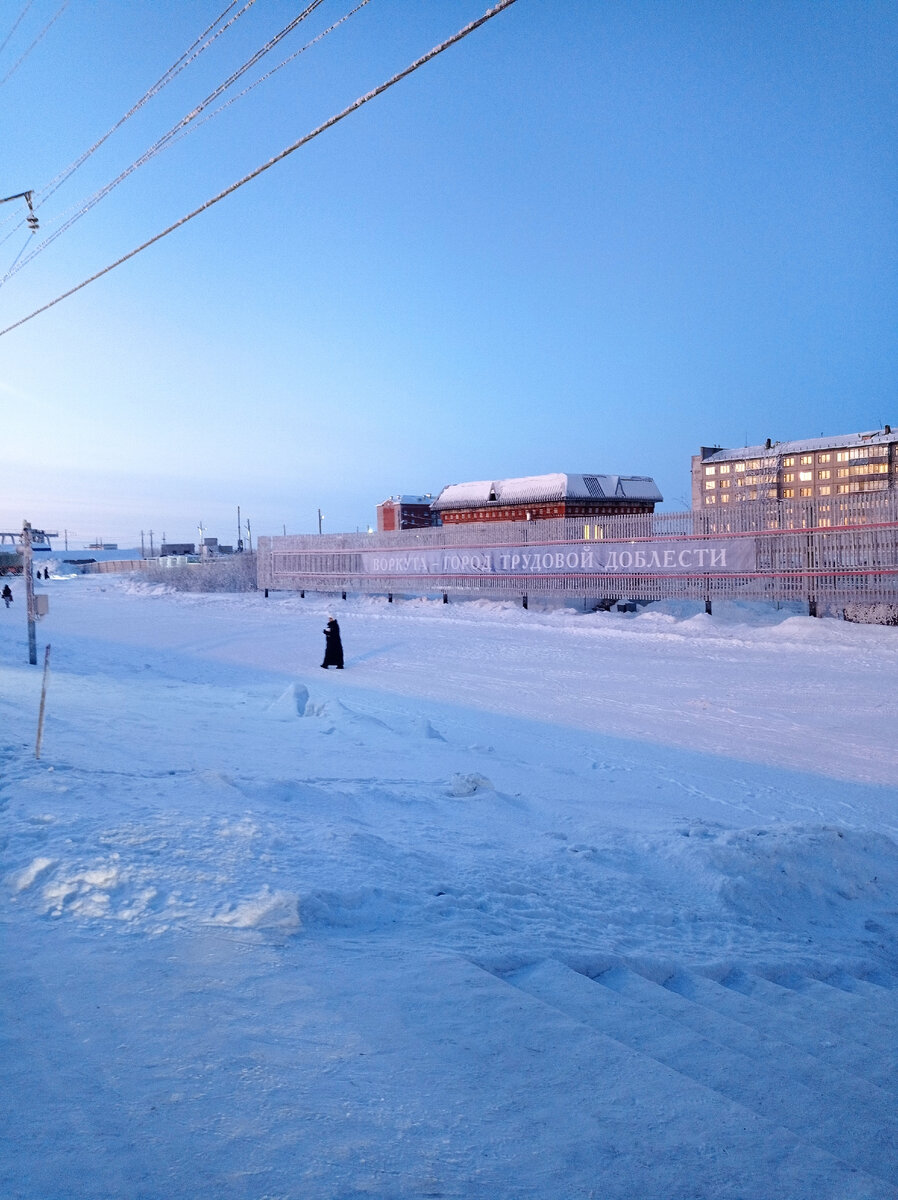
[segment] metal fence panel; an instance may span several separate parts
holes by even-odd
[[[744,501],[729,511],[664,512],[592,519],[561,518],[547,521],[476,523],[376,534],[291,535],[258,538],[258,587],[271,589],[413,594],[454,594],[495,596],[552,595],[601,600],[717,599],[804,600],[829,606],[855,602],[898,602],[898,495],[890,493],[867,496],[848,495],[825,502]]]

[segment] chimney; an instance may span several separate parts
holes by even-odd
[[[772,446],[772,442],[771,438],[768,437],[765,442],[765,448],[769,450]]]
[[[884,433],[887,434],[891,434],[891,426],[887,424],[884,427]]]

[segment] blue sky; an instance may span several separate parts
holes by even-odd
[[[663,3],[520,0],[486,26],[219,205],[60,305],[0,339],[4,463],[0,477],[0,530],[31,523],[133,545],[143,530],[191,541],[201,520],[208,534],[233,541],[238,503],[256,534],[315,531],[320,506],[326,531],[365,529],[388,494],[436,491],[450,482],[562,471],[653,475],[672,509],[688,504],[690,458],[702,444],[737,445],[897,425],[898,175],[898,9],[891,3]],[[147,163],[0,288],[2,328],[119,257],[273,155],[485,10],[485,0],[375,0],[272,79]],[[0,88],[2,194],[42,188],[128,110],[222,9],[227,0],[74,0]],[[44,235],[131,162],[301,9],[282,0],[258,0],[233,28],[110,138],[38,211]],[[0,57],[3,78],[58,9],[60,0],[34,0]],[[242,82],[242,87],[353,7],[328,0]],[[11,204],[0,210],[0,276],[26,243]],[[0,43],[25,7],[25,0],[0,2]]]

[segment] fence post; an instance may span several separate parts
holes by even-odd
[[[48,677],[50,656],[50,644],[47,644],[45,650],[44,668],[43,675],[41,697],[39,710],[38,725],[35,749],[35,759],[40,759],[40,754],[43,728]]]

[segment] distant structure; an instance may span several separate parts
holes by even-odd
[[[769,439],[762,445],[736,448],[704,447],[692,460],[692,507],[705,510],[755,500],[814,500],[824,514],[831,498],[853,494],[883,492],[898,486],[898,435],[889,424],[881,430],[788,442],[774,442]]]
[[[387,532],[428,527],[439,524],[432,509],[432,494],[428,493],[423,495],[395,495],[377,505],[377,532]]]
[[[445,486],[431,507],[444,524],[479,522],[537,520],[565,517],[585,517],[650,513],[663,498],[651,477],[635,476],[560,473],[490,481],[480,481]]]
[[[164,557],[170,556],[195,555],[195,543],[175,543],[163,542],[160,547],[159,554]]]

